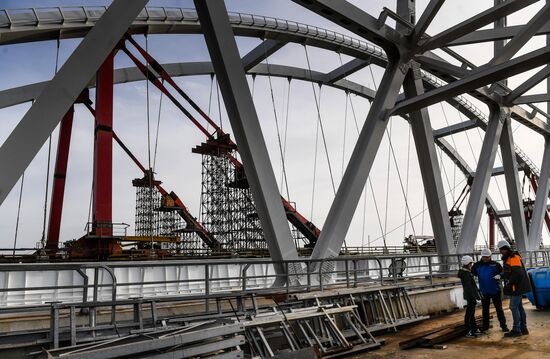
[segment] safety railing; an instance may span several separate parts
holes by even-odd
[[[422,253],[367,256],[344,256],[323,260],[300,259],[291,261],[276,262],[268,259],[202,260],[188,260],[129,262],[34,264],[0,264],[0,312],[45,308],[49,302],[106,302],[138,297],[143,298],[177,297],[191,300],[210,299],[237,293],[242,295],[284,292],[323,290],[334,287],[356,287],[360,285],[377,285],[398,284],[412,287],[446,285],[454,283],[449,278],[454,276],[459,267],[460,256],[454,255],[444,256]],[[526,267],[550,266],[549,251],[536,251],[523,254]],[[284,267],[286,274],[276,274],[275,266]],[[479,259],[480,253],[473,253],[474,258]]]
[[[126,223],[99,222],[87,222],[84,229],[87,235],[94,235],[102,230],[108,229],[109,236],[118,237],[126,237],[128,229],[130,225]]]

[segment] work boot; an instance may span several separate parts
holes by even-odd
[[[477,335],[476,335],[470,331],[471,332],[469,332],[465,335],[465,339],[466,338],[470,339],[477,338]]]
[[[522,333],[517,331],[512,331],[514,330],[510,331],[504,334],[504,336],[505,338],[518,337],[522,336]]]
[[[502,332],[508,332],[511,330],[506,326],[502,326],[504,327],[501,327]]]
[[[527,328],[523,328],[525,329],[521,329],[521,334],[524,335],[529,335],[529,332]]]
[[[478,329],[477,329],[471,333],[477,336],[486,335],[486,332],[482,330]]]

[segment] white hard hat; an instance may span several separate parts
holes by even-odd
[[[497,245],[498,249],[501,249],[505,247],[511,248],[511,246],[509,242],[505,240],[500,240]]]
[[[490,257],[492,254],[491,250],[487,248],[484,248],[481,252],[481,256],[486,257]]]
[[[461,265],[464,266],[468,265],[469,264],[474,262],[473,258],[471,256],[467,255],[466,255],[461,258]]]

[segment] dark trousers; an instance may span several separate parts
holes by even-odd
[[[476,301],[474,300],[472,301],[467,301],[467,303],[464,321],[466,332],[472,332],[476,331],[477,327],[475,319],[475,315]]]
[[[491,300],[496,310],[497,317],[499,321],[500,327],[503,329],[507,327],[506,320],[503,309],[502,305],[502,301],[501,294],[500,293],[492,295],[483,294],[482,305],[483,329],[489,329],[489,313]]]
[[[513,326],[512,331],[517,332],[521,332],[521,330],[527,329],[526,316],[525,310],[524,310],[522,302],[522,295],[516,295],[514,296],[510,296],[510,302],[509,306],[512,313],[513,321]]]

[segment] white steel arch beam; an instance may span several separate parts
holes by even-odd
[[[276,40],[283,43],[293,42],[302,44],[306,42],[309,46],[313,46],[368,60],[373,64],[385,67],[386,63],[386,56],[382,49],[365,41],[360,40],[329,30],[288,20],[256,15],[236,13],[228,13],[233,32],[237,36],[254,37],[266,40]],[[3,24],[1,15],[0,17],[0,45],[18,44],[28,42],[62,39],[83,38],[104,11],[100,9],[83,7],[81,10],[66,14],[64,8],[29,9],[24,18],[33,20],[27,20],[23,26],[7,19]],[[148,7],[136,19],[129,28],[131,34],[201,34],[201,29],[195,9]],[[43,11],[49,11],[48,21],[44,23],[36,19],[36,15]],[[96,16],[89,16],[91,11],[95,12]],[[6,10],[0,10],[0,15]],[[52,15],[52,10],[58,13]]]
[[[48,84],[25,115],[0,148],[0,168],[10,168],[9,172],[5,170],[0,178],[0,204],[3,202],[24,171],[38,152],[48,137],[59,123],[66,112],[86,86],[106,57],[110,53],[127,30],[129,26],[149,0],[115,0],[86,36],[54,77]]]
[[[364,41],[328,30],[287,20],[247,14],[231,13],[229,15],[233,31],[237,36],[256,37],[262,39],[274,39],[282,42],[307,43],[308,45],[338,52],[361,59],[382,67],[386,67],[387,59],[385,52],[380,48]],[[72,9],[70,14],[64,8],[28,9],[24,23],[16,22],[1,14],[10,10],[0,10],[0,45],[58,39],[78,38],[85,35],[104,11],[100,9],[83,7],[78,10]],[[195,9],[148,7],[146,11],[142,11],[130,28],[133,34],[196,34],[201,32]],[[519,106],[512,106],[512,118],[538,133],[546,135],[550,134],[545,122]],[[477,89],[473,94],[489,104],[499,104],[502,100],[481,89]],[[425,70],[448,81],[434,66],[427,67],[422,66]],[[441,59],[432,53],[428,52],[422,55],[436,59]],[[543,113],[530,103],[528,104],[537,112]],[[390,28],[392,36],[400,37]],[[509,37],[514,36],[520,29],[516,29]],[[47,16],[39,16],[44,11],[48,11]],[[48,21],[41,21],[36,18],[48,18]],[[468,61],[462,58],[456,58],[461,62]]]

